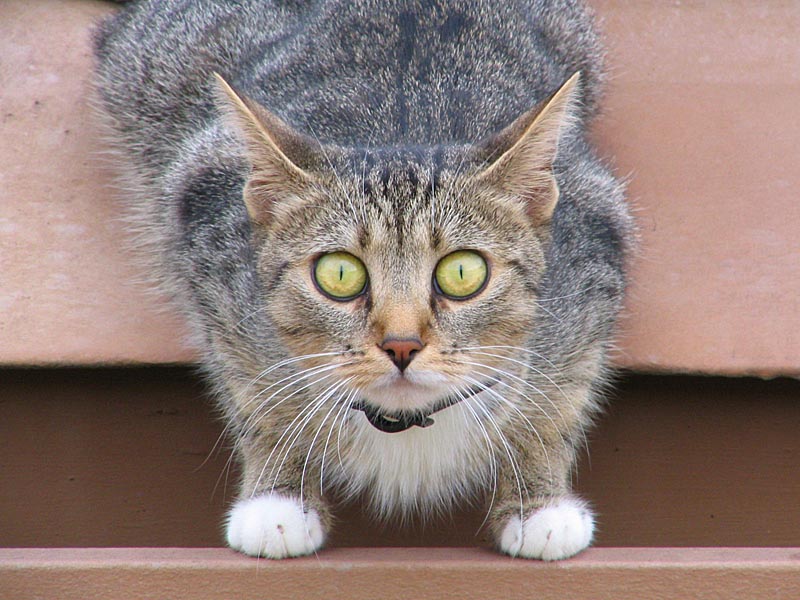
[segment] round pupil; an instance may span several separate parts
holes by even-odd
[[[441,260],[435,272],[436,282],[443,293],[456,298],[470,296],[479,290],[486,280],[488,272],[486,262],[480,254],[472,251],[457,251],[447,256]]]
[[[317,283],[321,290],[328,295],[337,298],[350,298],[356,296],[363,290],[366,283],[366,269],[359,259],[345,252],[335,252],[320,257],[316,263],[314,275]]]

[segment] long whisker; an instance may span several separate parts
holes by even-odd
[[[350,408],[352,401],[358,393],[358,389],[352,389],[342,403],[333,420],[326,439],[322,454],[320,470],[320,489],[322,494],[326,458],[330,441],[333,433],[341,416],[344,419],[345,412]]]
[[[481,368],[486,369],[492,372],[508,378],[518,383],[531,389],[543,398],[548,401],[564,424],[567,427],[567,422],[563,414],[557,405],[548,395],[531,383],[520,377],[514,374],[499,368],[484,364],[470,361],[460,361],[464,364]],[[529,398],[531,402],[533,401]]]
[[[520,361],[504,355],[490,352],[483,352],[481,351],[492,349],[505,349],[529,354],[544,361],[558,373],[561,370],[549,360],[541,354],[529,349],[515,346],[489,345],[462,349],[468,350],[476,354],[483,354],[487,356],[511,362],[531,370],[534,374],[543,378],[558,391],[563,399],[569,401],[569,397],[557,381],[547,373],[529,362]],[[552,400],[545,394],[537,389],[537,393],[546,397],[553,404]]]
[[[336,449],[339,466],[344,471],[344,466],[342,457],[341,452],[341,441],[342,429],[344,425],[349,424],[350,420],[350,410],[345,410],[339,423],[337,430]]]
[[[489,350],[508,350],[517,353],[527,354],[542,361],[556,374],[560,374],[562,369],[545,356],[540,353],[528,348],[510,345],[483,345],[481,346],[463,347],[458,349],[459,352],[467,352]]]
[[[305,379],[334,368],[339,365],[324,365],[315,367],[287,376],[267,387],[245,403],[242,408],[246,407],[257,399],[259,395],[263,394],[273,387],[288,379],[292,380],[265,400],[261,402],[238,428],[240,432],[237,436],[225,465],[215,485],[215,491],[223,474],[230,471],[231,466],[243,440],[271,410],[264,413],[259,413],[276,395]],[[233,422],[229,421],[218,438],[217,444],[233,429]],[[314,382],[301,388],[280,401],[276,406],[314,384]]]
[[[519,407],[492,388],[486,387],[483,389],[503,405],[515,411],[524,421],[527,425],[529,429],[536,437],[542,449],[550,478],[552,479],[552,469],[550,460],[546,445],[543,439],[537,429],[525,414],[521,411]],[[474,384],[479,384],[480,382],[468,377],[464,378]],[[542,411],[545,417],[555,426],[555,424],[546,412]],[[505,383],[501,381],[500,383]]]
[[[548,375],[539,369],[527,363],[504,355],[479,351],[475,351],[471,353],[474,354],[483,355],[501,359],[518,365],[531,370],[536,374],[541,376],[557,390],[561,394],[563,398],[567,398],[566,394],[558,383],[557,383]]]
[[[535,400],[520,388],[510,384],[502,379],[498,379],[498,383],[509,390],[514,392],[531,404],[545,416],[551,423],[554,427],[558,428],[555,422],[547,411]],[[530,383],[528,387],[534,390],[535,393],[546,400],[553,408],[560,419],[564,428],[569,429],[568,425],[564,417],[559,408],[551,398],[542,390]],[[483,368],[496,373],[497,371],[488,365],[474,364],[478,368]],[[515,377],[510,373],[506,373],[505,376],[509,377],[514,381],[524,383],[524,380]],[[489,375],[489,373],[479,373],[483,375]]]
[[[282,387],[267,398],[261,401],[259,404],[239,427],[240,432],[234,445],[233,451],[229,460],[229,466],[235,453],[239,446],[238,440],[244,438],[264,415],[261,411],[276,395],[310,377],[313,377],[323,372],[334,369],[337,365],[324,365],[322,366],[312,367],[299,372],[293,373],[277,381],[263,389],[243,404],[239,410],[241,411],[245,409],[273,387],[285,381],[290,380],[287,384]],[[280,401],[277,405],[310,386],[306,385]],[[225,435],[233,426],[229,423],[221,435]]]
[[[293,357],[280,361],[263,370],[250,381],[243,389],[242,394],[246,394],[248,390],[259,382],[268,374],[278,369],[301,361],[334,356],[339,356],[346,355],[347,351],[341,351],[339,352],[330,352],[310,354]]]
[[[512,451],[506,437],[491,412],[485,406],[477,402],[473,402],[476,406],[484,415],[495,431],[509,460],[509,464],[516,479],[518,492],[520,503],[520,518],[522,519],[524,515],[524,511],[523,488],[525,492],[525,498],[529,498],[529,493],[526,485],[520,475],[519,465],[513,455]],[[474,397],[468,398],[464,398],[463,401],[471,405]]]
[[[278,406],[298,393],[323,381],[333,375],[328,374],[313,381],[283,398],[277,403],[263,413],[253,412],[242,427],[242,432],[238,437],[236,441],[226,464],[225,470],[229,470],[233,460],[241,445],[243,440],[247,438],[252,430],[273,410]],[[261,407],[266,406],[263,402]],[[258,486],[254,488],[254,493]]]
[[[345,398],[344,402],[341,402],[342,397],[333,402],[332,406],[323,418],[313,437],[308,449],[301,474],[300,498],[301,510],[305,514],[304,501],[305,494],[304,490],[306,474],[309,461],[316,441],[319,434],[323,429],[327,420],[336,408],[338,403],[341,405],[337,414],[341,411],[341,407],[349,405],[353,394],[352,390]],[[323,480],[325,454],[327,450],[327,441],[331,438],[329,433],[321,455],[320,474],[320,485],[319,492],[321,496],[324,493],[323,488],[324,487]],[[311,537],[307,521],[306,524],[306,533],[309,538]],[[341,383],[345,385],[354,378],[350,377]],[[336,418],[334,416],[334,425]]]
[[[519,407],[503,396],[498,393],[493,389],[482,381],[466,375],[462,375],[460,378],[469,384],[470,386],[479,390],[476,396],[484,392],[490,393],[494,399],[514,410],[525,422],[530,430],[535,432],[535,428],[527,416],[521,411]],[[494,385],[504,383],[500,380],[496,380]]]
[[[563,425],[565,433],[576,431],[588,456],[589,452],[589,444],[586,429],[579,423],[571,426],[566,420],[563,413],[552,399],[544,392],[521,378],[509,373],[508,375],[514,380],[530,387],[539,395],[545,398],[555,410]],[[551,423],[557,429],[556,424],[547,412],[532,398],[522,390],[500,379],[499,384],[512,391],[520,397],[535,406]],[[570,401],[564,390],[551,378],[545,373],[530,367],[552,384],[565,400]],[[488,353],[475,352],[475,354],[484,354],[491,357],[507,360],[523,366],[526,364],[505,356]],[[562,434],[562,443],[569,453],[574,450],[573,446],[567,441],[567,437]]]
[[[341,402],[342,398],[341,396],[333,402],[331,407],[323,418],[312,439],[309,445],[308,451],[303,466],[301,477],[301,499],[303,496],[305,476],[307,468],[315,443],[327,420],[338,407],[341,411],[341,404],[347,404]],[[341,382],[325,399],[325,402],[343,387],[352,381],[353,377],[349,377]],[[321,459],[324,466],[324,448]],[[320,479],[320,494],[322,491],[322,479]],[[350,397],[350,392],[346,397]]]
[[[273,490],[285,462],[288,458],[294,445],[299,439],[304,429],[311,421],[316,414],[339,389],[346,384],[348,380],[343,380],[335,383],[322,392],[314,402],[311,409],[296,426],[292,427],[292,423],[286,428],[285,433],[290,432],[279,453],[282,458],[273,478],[271,470],[269,477],[272,481]],[[305,473],[305,464],[301,474],[301,505]]]
[[[254,428],[261,421],[274,410],[288,400],[333,375],[332,371],[341,365],[328,365],[311,372],[307,373],[301,377],[291,381],[260,402],[258,406],[250,415],[242,426],[242,433],[241,437],[246,438]],[[271,400],[279,394],[306,379],[322,374],[327,373],[321,377],[314,379],[287,395],[282,397],[277,403],[270,404]],[[261,410],[268,406],[266,412]]]
[[[238,396],[244,396],[250,388],[257,384],[268,373],[278,368],[300,361],[316,358],[343,355],[347,352],[327,352],[299,356],[283,360],[270,366],[255,377],[246,385],[242,389]],[[223,440],[233,427],[233,424],[229,419],[225,426],[215,442],[211,450],[199,468],[202,468],[210,459],[214,452],[221,444]],[[308,369],[297,373],[291,374],[274,383],[270,386],[260,391],[256,397],[249,400],[243,404],[242,408],[246,408],[259,395],[268,391],[271,387],[284,381],[307,371]],[[228,461],[229,467],[233,456]]]
[[[324,396],[327,392],[335,387],[338,383],[334,383],[327,387],[324,391],[319,394],[315,400],[305,405],[295,416],[289,424],[285,427],[283,432],[274,445],[263,466],[255,485],[253,493],[255,494],[266,472],[267,467],[269,466],[275,453],[278,452],[280,446],[279,458],[295,430],[295,426],[302,424],[302,420],[309,411],[313,414],[322,403],[324,403]],[[280,468],[274,479],[275,467],[274,464],[268,476],[272,481],[272,487],[271,491],[274,491],[275,484],[280,471]]]
[[[314,366],[297,372],[294,372],[276,381],[262,389],[241,406],[240,411],[248,408],[250,404],[258,400],[273,388],[285,382],[288,382],[265,399],[262,399],[259,403],[259,408],[255,409],[255,412],[268,403],[276,396],[287,389],[304,380],[322,373],[328,372],[350,363],[334,363]]]
[[[479,408],[498,435],[503,445],[505,451],[515,471],[515,475],[519,476],[515,468],[517,464],[512,454],[510,445],[508,444],[507,439],[497,421],[491,411],[484,405],[476,400],[476,395],[465,397],[458,389],[456,393],[463,403],[470,399],[469,406],[475,405]],[[521,481],[518,477],[518,484]]]
[[[259,423],[265,418],[274,410],[285,402],[298,394],[308,389],[333,376],[330,372],[340,365],[325,365],[294,379],[275,392],[269,397],[260,402],[259,404],[240,427],[240,434],[237,441],[234,446],[234,452],[239,449],[239,444],[238,440],[246,439]],[[283,391],[290,388],[311,377],[315,377],[322,373],[328,373],[308,382],[304,385],[283,397],[277,402],[270,405],[271,400]],[[262,409],[269,407],[265,411]]]
[[[568,396],[561,386],[545,373],[532,366],[517,360],[505,356],[492,353],[478,352],[474,354],[482,354],[492,357],[509,361],[516,364],[532,369],[536,374],[541,376],[549,382],[561,395],[565,400],[569,401]],[[572,429],[566,421],[561,411],[549,396],[537,388],[535,388],[539,394],[547,399],[559,415],[566,430]],[[580,426],[579,430],[584,447],[588,450],[589,445],[587,436],[584,429]],[[533,403],[533,400],[518,390],[521,395]]]
[[[481,432],[487,448],[489,459],[489,467],[492,484],[491,488],[492,492],[487,512],[477,531],[480,531],[486,524],[489,518],[496,499],[497,491],[497,460],[495,454],[495,448],[491,441],[491,437],[477,414],[469,402],[464,402],[462,397],[462,405],[467,410],[461,412],[466,416],[470,414]]]

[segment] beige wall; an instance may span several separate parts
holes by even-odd
[[[642,240],[617,360],[620,365],[643,371],[693,371],[771,375],[800,373],[800,246],[795,239],[800,228],[798,149],[800,145],[800,5],[784,2],[668,3],[654,0],[631,3],[614,0],[594,0],[608,37],[611,77],[606,113],[597,129],[597,141],[623,176],[630,176],[630,196],[641,224]],[[180,320],[160,308],[164,304],[135,286],[141,275],[124,254],[106,160],[87,105],[88,27],[112,7],[93,0],[6,0],[0,4],[0,284],[0,364],[162,363],[191,360],[192,353],[182,342]]]

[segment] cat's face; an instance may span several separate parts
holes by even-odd
[[[551,169],[560,133],[573,108],[577,74],[543,106],[530,111],[492,138],[475,146],[378,150],[374,153],[325,147],[294,131],[261,106],[239,96],[220,79],[222,106],[242,135],[253,167],[243,196],[259,240],[259,269],[267,311],[279,337],[319,400],[333,396],[368,403],[386,412],[425,411],[444,398],[487,388],[496,378],[513,379],[525,360],[525,339],[535,333],[536,288],[544,268],[543,244],[559,193]]]
[[[490,189],[474,182],[470,176],[440,172],[433,183],[425,169],[405,166],[401,169],[366,172],[346,181],[343,176],[317,188],[313,196],[267,225],[258,268],[268,295],[268,310],[282,341],[294,356],[322,354],[303,363],[304,367],[339,364],[325,384],[343,382],[346,390],[357,390],[357,396],[389,412],[430,408],[436,401],[494,379],[498,369],[509,370],[509,362],[491,358],[490,354],[514,355],[510,348],[521,346],[532,332],[537,283],[543,267],[541,242],[520,204],[494,197]]]

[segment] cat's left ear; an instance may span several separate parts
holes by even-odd
[[[319,145],[308,137],[297,132],[265,108],[245,96],[238,93],[218,74],[214,73],[217,86],[217,106],[240,136],[246,146],[251,172],[244,189],[244,199],[250,219],[261,224],[268,224],[273,217],[289,210],[303,200],[316,178],[308,168],[318,163]]]
[[[488,140],[481,147],[481,155],[489,157],[490,164],[476,176],[478,182],[505,194],[509,194],[524,200],[527,213],[535,225],[548,223],[559,198],[559,188],[552,171],[552,166],[555,159],[559,140],[563,132],[576,117],[578,106],[580,72],[576,72],[546,101],[521,116],[499,133]]]

